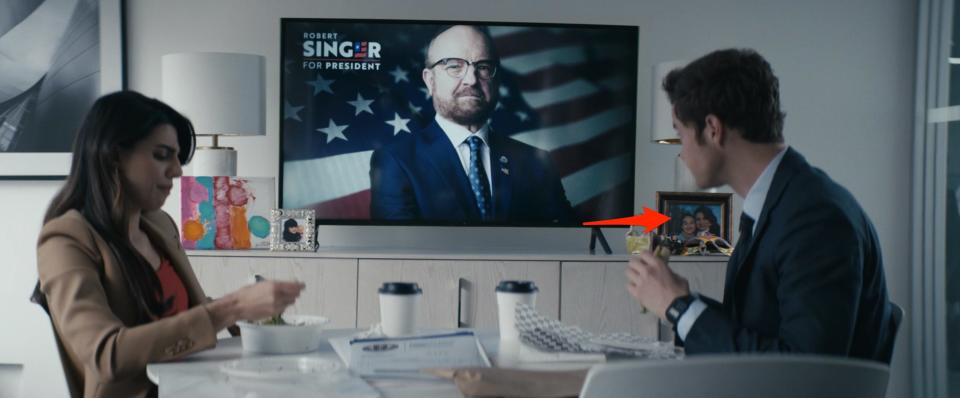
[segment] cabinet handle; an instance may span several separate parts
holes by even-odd
[[[458,297],[457,318],[456,323],[458,328],[466,328],[470,327],[469,317],[470,313],[469,308],[465,305],[464,298],[470,298],[471,283],[464,278],[458,278]]]

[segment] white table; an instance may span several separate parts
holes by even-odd
[[[160,387],[160,398],[175,390],[170,396],[185,397],[200,396],[199,391],[192,395],[190,390],[198,390],[204,378],[212,380],[219,375],[222,362],[248,357],[255,357],[260,355],[243,352],[239,337],[219,340],[216,348],[194,354],[175,362],[148,364],[147,369],[148,378]],[[385,398],[426,397],[463,397],[453,382],[446,380],[426,380],[383,378],[366,378],[365,380]],[[587,368],[596,362],[530,363],[520,363],[515,358],[515,353],[507,352],[500,356],[499,338],[495,331],[479,331],[478,336],[488,356],[496,365],[506,365],[512,368],[541,369],[566,369]],[[193,376],[196,386],[184,385],[172,386],[164,383],[164,374],[170,374],[174,372],[188,373]],[[326,340],[318,350],[307,354],[298,354],[294,356],[307,356],[340,361],[339,357]],[[355,329],[338,329],[325,331],[325,338],[350,336],[360,331]]]

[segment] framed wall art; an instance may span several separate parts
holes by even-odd
[[[63,179],[68,173],[74,136],[84,117],[95,100],[104,94],[125,88],[123,0],[81,0],[77,2],[43,0],[39,1],[0,2],[0,40],[0,113],[0,179]]]

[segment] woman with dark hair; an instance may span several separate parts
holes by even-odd
[[[695,209],[694,213],[698,236],[720,236],[720,226],[717,221],[716,217],[710,209],[706,206],[701,205]]]
[[[181,166],[189,161],[195,146],[194,130],[188,119],[160,101],[129,91],[110,94],[97,100],[83,122],[75,140],[70,173],[61,191],[54,197],[46,213],[38,244],[38,284],[33,297],[49,311],[72,397],[131,397],[156,396],[156,387],[148,381],[145,370],[148,363],[172,360],[216,345],[216,333],[242,319],[257,320],[278,314],[295,301],[304,285],[296,282],[265,282],[244,287],[214,301],[207,300],[180,245],[177,228],[171,217],[160,209],[172,187],[173,180],[182,174]]]
[[[299,226],[296,220],[291,218],[284,221],[283,233],[283,237],[282,237],[285,242],[298,242],[301,240],[302,236],[303,227]]]

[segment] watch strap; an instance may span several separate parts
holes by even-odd
[[[679,320],[696,298],[694,295],[687,295],[675,298],[668,307],[665,313],[667,320],[675,326]]]

